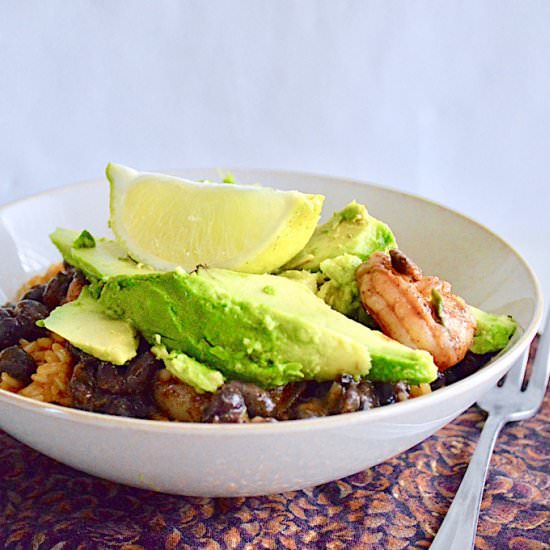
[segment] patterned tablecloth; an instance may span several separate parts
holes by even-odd
[[[396,549],[428,547],[456,491],[477,441],[485,415],[473,406],[455,421],[407,452],[365,472],[311,489],[266,497],[222,499],[176,497],[130,488],[87,475],[53,461],[0,432],[0,549],[73,549],[120,548],[129,550],[146,549],[287,549],[326,548],[332,550],[354,548]],[[482,506],[476,549],[550,549],[550,391],[536,418],[506,426],[497,442]]]

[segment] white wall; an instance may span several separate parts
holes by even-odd
[[[105,1],[10,1],[0,3],[0,203],[44,188],[101,175],[108,159],[145,169],[211,165],[289,168],[357,177],[422,194],[474,216],[515,244],[536,268],[550,297],[550,1],[286,1]]]

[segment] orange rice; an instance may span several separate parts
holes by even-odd
[[[24,384],[10,376],[7,372],[2,372],[0,375],[0,389],[16,393],[24,387]]]
[[[69,389],[69,382],[72,374],[73,364],[73,358],[67,347],[67,342],[56,335],[52,334],[48,337],[40,338],[32,342],[21,340],[20,345],[32,358],[37,365],[37,372],[31,376],[32,382],[19,391],[21,395],[42,401],[57,403],[62,405],[71,406],[72,401]]]

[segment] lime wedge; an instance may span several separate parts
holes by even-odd
[[[162,174],[143,173],[121,165],[110,163],[105,172],[110,183],[111,227],[119,242],[135,260],[161,270],[169,270],[179,266],[190,270],[201,264],[251,273],[263,273],[273,271],[288,261],[302,249],[310,238],[317,224],[324,199],[323,195],[309,195],[294,191],[283,191],[257,186],[231,185],[208,182],[196,182]]]

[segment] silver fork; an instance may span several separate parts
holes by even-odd
[[[495,441],[501,429],[506,423],[527,419],[535,414],[543,401],[550,372],[550,314],[549,312],[539,343],[530,378],[526,389],[522,391],[522,387],[528,355],[528,350],[518,360],[506,376],[502,385],[497,385],[483,396],[477,403],[488,415],[477,446],[457,493],[439,530],[431,546],[431,550],[470,550],[474,545],[481,502],[486,478]]]

